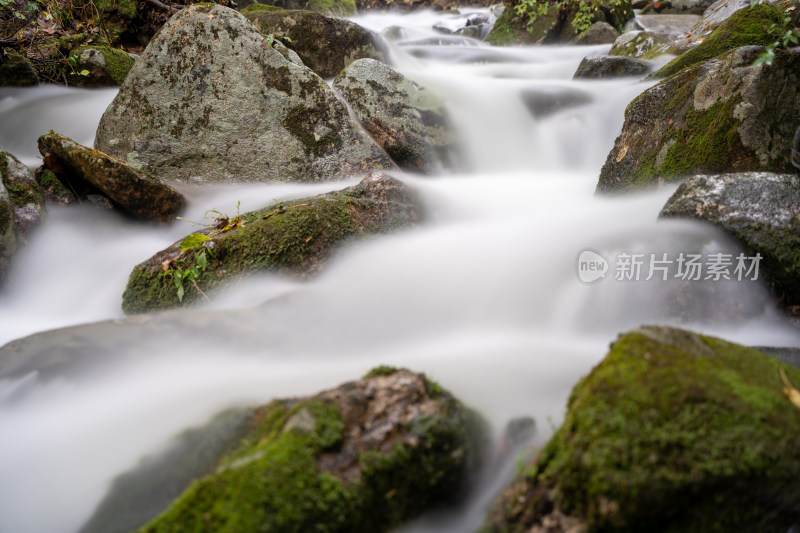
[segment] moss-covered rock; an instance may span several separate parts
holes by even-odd
[[[39,79],[36,70],[31,62],[26,58],[20,54],[15,52],[10,52],[4,57],[0,54],[0,86],[16,86],[21,87],[38,85]]]
[[[68,76],[68,83],[75,86],[86,87],[120,86],[135,62],[129,54],[121,50],[103,46],[83,46],[73,50],[69,56],[74,69]]]
[[[709,61],[678,73],[646,91],[631,102],[626,110],[622,131],[602,168],[597,192],[617,192],[651,188],[663,182],[675,181],[694,174],[756,171],[791,172],[790,149],[800,107],[800,52],[777,50],[773,65],[751,65],[764,52],[764,47],[742,47]]]
[[[620,36],[620,32],[605,21],[600,21],[592,24],[587,30],[571,40],[569,44],[584,45],[588,45],[611,44]]]
[[[116,209],[134,218],[165,223],[173,221],[186,203],[182,195],[156,177],[100,152],[81,145],[68,138],[51,131],[38,139],[39,152],[45,157],[45,163],[50,166],[50,170],[61,172],[64,180],[70,184],[73,191],[84,190],[87,195],[99,193],[109,199]]]
[[[258,10],[245,13],[247,18],[263,35],[282,40],[283,44],[297,53],[305,65],[323,78],[334,77],[355,60],[363,58],[371,58],[385,63],[388,62],[389,53],[380,36],[350,21],[325,16],[316,12],[305,10],[286,10],[270,11]]]
[[[256,410],[251,417],[250,428],[239,446],[220,459],[214,472],[196,481],[163,513],[139,531],[145,533],[176,531],[254,532],[275,531],[286,533],[366,531],[383,532],[440,504],[453,502],[463,495],[482,458],[486,437],[485,426],[479,416],[423,375],[404,370],[382,369],[378,373],[311,397],[273,402]]]
[[[579,65],[574,75],[574,79],[604,79],[624,77],[642,77],[652,69],[647,62],[627,57],[606,55],[585,57]]]
[[[13,255],[25,244],[30,231],[44,219],[45,215],[44,198],[30,171],[17,159],[9,153],[0,151],[0,282],[8,272]]]
[[[629,32],[619,36],[615,41],[608,55],[634,58],[651,59],[667,52],[671,45],[668,35],[656,33],[641,31]]]
[[[390,160],[352,121],[345,106],[318,75],[291,60],[256,29],[240,12],[214,4],[200,4],[188,7],[170,19],[151,42],[129,73],[118,94],[101,119],[95,143],[98,150],[154,173],[166,180],[219,181],[319,181],[391,166]]]
[[[652,78],[664,78],[689,67],[718,56],[737,47],[752,45],[767,46],[778,38],[778,28],[782,27],[783,13],[778,9],[765,3],[755,5],[751,8],[739,10],[726,20],[698,45],[677,57],[652,74]]]
[[[116,45],[129,42],[136,42],[139,31],[138,27],[140,24],[136,0],[96,0],[94,7],[96,10],[95,25],[103,29],[104,33],[109,37],[111,44]]]
[[[800,371],[758,351],[710,337],[666,327],[644,327],[619,337],[604,360],[572,390],[564,423],[523,476],[506,489],[487,520],[485,531],[517,533],[548,523],[570,524],[582,531],[631,531],[699,533],[734,531],[785,531],[800,519],[800,449],[796,444],[800,428],[800,410],[785,396],[781,368],[795,385],[800,383]]]
[[[43,193],[46,200],[61,205],[70,205],[78,201],[77,195],[64,184],[55,173],[43,166],[38,168],[34,175],[35,179]]]
[[[321,270],[336,248],[345,242],[370,234],[382,233],[415,224],[422,214],[414,193],[407,186],[385,174],[375,172],[355,186],[319,196],[286,202],[242,215],[237,219],[225,219],[221,224],[203,230],[199,241],[207,244],[189,249],[177,242],[134,268],[123,296],[122,309],[127,314],[188,305],[221,284],[254,272],[270,270],[299,278],[305,278]],[[185,294],[181,297],[176,289],[175,277],[194,268],[198,271],[193,283],[184,282]]]
[[[372,59],[362,59],[353,63],[334,80],[333,86],[349,104],[360,122],[376,141],[394,160],[401,167],[420,172],[433,172],[443,164],[451,165],[456,159],[452,153],[455,148],[455,135],[449,125],[449,121],[441,99],[437,96],[384,64]]]
[[[707,221],[720,227],[743,244],[751,256],[761,255],[759,270],[770,282],[775,293],[789,304],[800,304],[800,219],[796,215],[800,210],[800,176],[762,173],[744,173],[712,176],[695,176],[684,181],[662,210],[660,217],[694,218]]]
[[[606,22],[620,32],[627,21],[634,16],[630,0],[537,0],[530,2],[519,0],[505,0],[505,9],[495,23],[494,27],[486,38],[487,42],[497,45],[565,43],[582,35],[596,22]]]
[[[292,10],[307,10],[317,12],[325,15],[338,16],[342,17],[355,15],[357,11],[355,0],[259,0],[255,3],[250,0],[241,0],[238,4],[240,10],[244,13],[260,10],[266,8]]]

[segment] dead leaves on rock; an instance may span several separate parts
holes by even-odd
[[[782,366],[780,372],[783,382],[786,386],[783,390],[784,395],[786,395],[794,406],[800,409],[800,390],[796,389],[789,380]]]

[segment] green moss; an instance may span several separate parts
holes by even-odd
[[[101,13],[106,12],[115,12],[127,18],[131,19],[135,18],[137,14],[136,3],[132,0],[97,0],[95,4]]]
[[[92,73],[87,76],[82,76],[78,73],[70,73],[68,78],[71,85],[84,86],[121,85],[136,61],[125,51],[105,46],[82,46],[70,52],[70,57],[77,61],[78,65],[74,70],[79,71],[86,68]],[[100,73],[95,73],[96,66],[87,64],[80,61],[80,55],[87,50],[95,50],[101,53],[105,62],[105,66]]]
[[[330,110],[324,109],[320,109],[318,105],[315,109],[310,109],[302,105],[298,105],[289,109],[283,121],[284,127],[304,145],[307,154],[319,157],[333,152],[341,148],[344,143],[342,138],[334,130],[320,137],[316,132],[317,121],[311,122],[308,117],[319,116],[326,117]],[[318,115],[317,110],[322,114]]]
[[[781,28],[783,17],[782,11],[765,3],[742,9],[732,15],[716,29],[699,45],[674,59],[649,76],[651,80],[667,77],[691,66],[713,58],[727,51],[738,47],[750,45],[758,45],[765,46],[776,40],[778,36],[772,28],[773,24]]]
[[[800,412],[782,393],[783,386],[779,373],[782,363],[755,350],[712,338],[679,331],[673,343],[642,332],[632,332],[620,338],[600,365],[573,389],[564,423],[546,447],[529,475],[530,481],[557,487],[558,502],[565,511],[586,520],[590,531],[618,528],[634,531],[704,532],[717,531],[778,531],[787,529],[797,518],[796,502],[800,500],[800,452],[795,444],[800,430]],[[785,368],[792,382],[800,383],[800,370]]]
[[[323,13],[329,13],[338,16],[347,16],[356,14],[357,10],[355,0],[308,0],[307,6],[305,8],[313,11],[317,11]]]
[[[242,13],[247,13],[259,11],[282,11],[283,8],[276,6],[264,4],[256,3],[252,3],[254,4],[250,4],[241,10]]]
[[[372,369],[361,378],[364,379],[368,379],[376,377],[385,377],[390,376],[394,374],[401,369],[395,367],[383,365]]]
[[[0,63],[0,86],[31,86],[39,84],[38,76],[33,65],[27,58],[16,52],[10,51]]]

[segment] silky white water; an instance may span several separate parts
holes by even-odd
[[[608,47],[513,49],[499,50],[473,43],[432,45],[414,43],[437,35],[428,29],[441,15],[419,13],[411,15],[369,15],[356,20],[375,30],[396,24],[408,29],[407,41],[393,50],[397,68],[444,98],[463,144],[463,170],[435,177],[395,174],[420,192],[428,216],[417,228],[352,244],[341,251],[319,277],[302,284],[266,274],[213,295],[206,309],[168,313],[157,320],[88,326],[60,334],[52,353],[63,354],[64,366],[0,380],[0,533],[70,533],[80,530],[117,476],[168,445],[171,437],[232,406],[261,404],[272,398],[309,394],[354,378],[382,363],[424,371],[488,418],[497,434],[512,416],[534,416],[540,446],[560,421],[569,389],[599,361],[617,334],[643,323],[671,323],[753,345],[799,346],[800,336],[771,310],[762,282],[721,284],[697,307],[674,308],[680,283],[604,280],[587,286],[576,276],[576,258],[587,247],[611,256],[622,250],[677,253],[690,250],[740,252],[713,228],[687,221],[658,221],[656,216],[673,189],[615,199],[594,197],[599,170],[622,124],[625,105],[648,86],[633,80],[573,83],[571,76],[584,54],[604,52]],[[18,257],[8,282],[0,291],[0,344],[49,329],[122,317],[119,300],[132,266],[195,229],[188,221],[162,228],[142,225],[87,206],[49,209],[49,218]],[[90,91],[44,87],[0,92],[0,146],[33,166],[37,157],[35,139],[50,128],[87,144],[114,90]],[[282,199],[316,194],[355,183],[351,181],[314,185],[241,185],[183,189],[192,202],[185,218],[200,222],[209,208],[232,214],[262,207]],[[490,495],[514,469],[507,464],[460,510],[421,518],[402,531],[475,531]],[[522,95],[567,92],[581,93],[588,102],[535,119]],[[730,313],[731,303],[745,304],[746,313]]]

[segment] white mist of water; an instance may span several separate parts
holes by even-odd
[[[398,175],[420,193],[429,216],[415,229],[347,245],[318,278],[302,284],[264,274],[213,295],[216,314],[196,315],[192,310],[163,315],[139,330],[141,340],[115,342],[115,325],[82,327],[69,334],[63,355],[66,372],[55,378],[36,372],[0,382],[0,533],[72,533],[87,520],[116,476],[135,466],[142,457],[163,448],[181,430],[199,425],[228,407],[263,403],[272,398],[309,394],[357,377],[376,364],[393,364],[425,372],[488,417],[497,433],[512,416],[535,416],[538,426],[537,444],[543,443],[561,419],[571,386],[604,356],[608,343],[620,332],[647,322],[678,324],[748,344],[799,345],[800,337],[767,310],[761,284],[737,285],[711,295],[707,314],[675,314],[668,307],[679,288],[634,282],[582,285],[574,272],[581,249],[661,251],[693,246],[736,252],[736,248],[712,228],[691,221],[656,221],[669,189],[626,198],[600,199],[593,197],[598,171],[620,128],[625,104],[647,86],[632,80],[596,83],[570,81],[583,54],[599,52],[603,47],[493,50],[508,61],[475,61],[475,47],[414,57],[412,46],[396,51],[401,71],[444,96],[465,148],[467,171],[432,178]],[[87,207],[55,210],[18,259],[9,284],[0,293],[0,342],[53,327],[119,317],[120,295],[132,266],[194,229],[188,221],[165,228],[145,227]],[[279,201],[348,186],[353,181],[320,185],[243,185],[184,189],[192,202],[186,218],[200,222],[210,208],[232,215]],[[38,90],[19,92],[17,104],[3,98],[0,113],[4,117],[22,114],[17,106],[30,107],[17,154],[35,153],[35,136],[52,127],[86,142],[92,135],[51,126],[52,101],[38,97]],[[525,91],[578,91],[584,103],[536,119],[523,102]],[[474,531],[494,480],[473,503],[474,511],[412,524],[403,531]],[[79,92],[80,101],[66,106],[60,98],[74,93],[49,87],[43,92],[59,102],[62,114],[99,117],[112,92]],[[406,23],[422,39],[435,17],[424,14],[360,17],[374,26]],[[69,373],[70,364],[94,348],[102,371]],[[752,302],[751,312],[734,318],[721,313],[729,299]],[[4,124],[1,139],[12,138]]]

